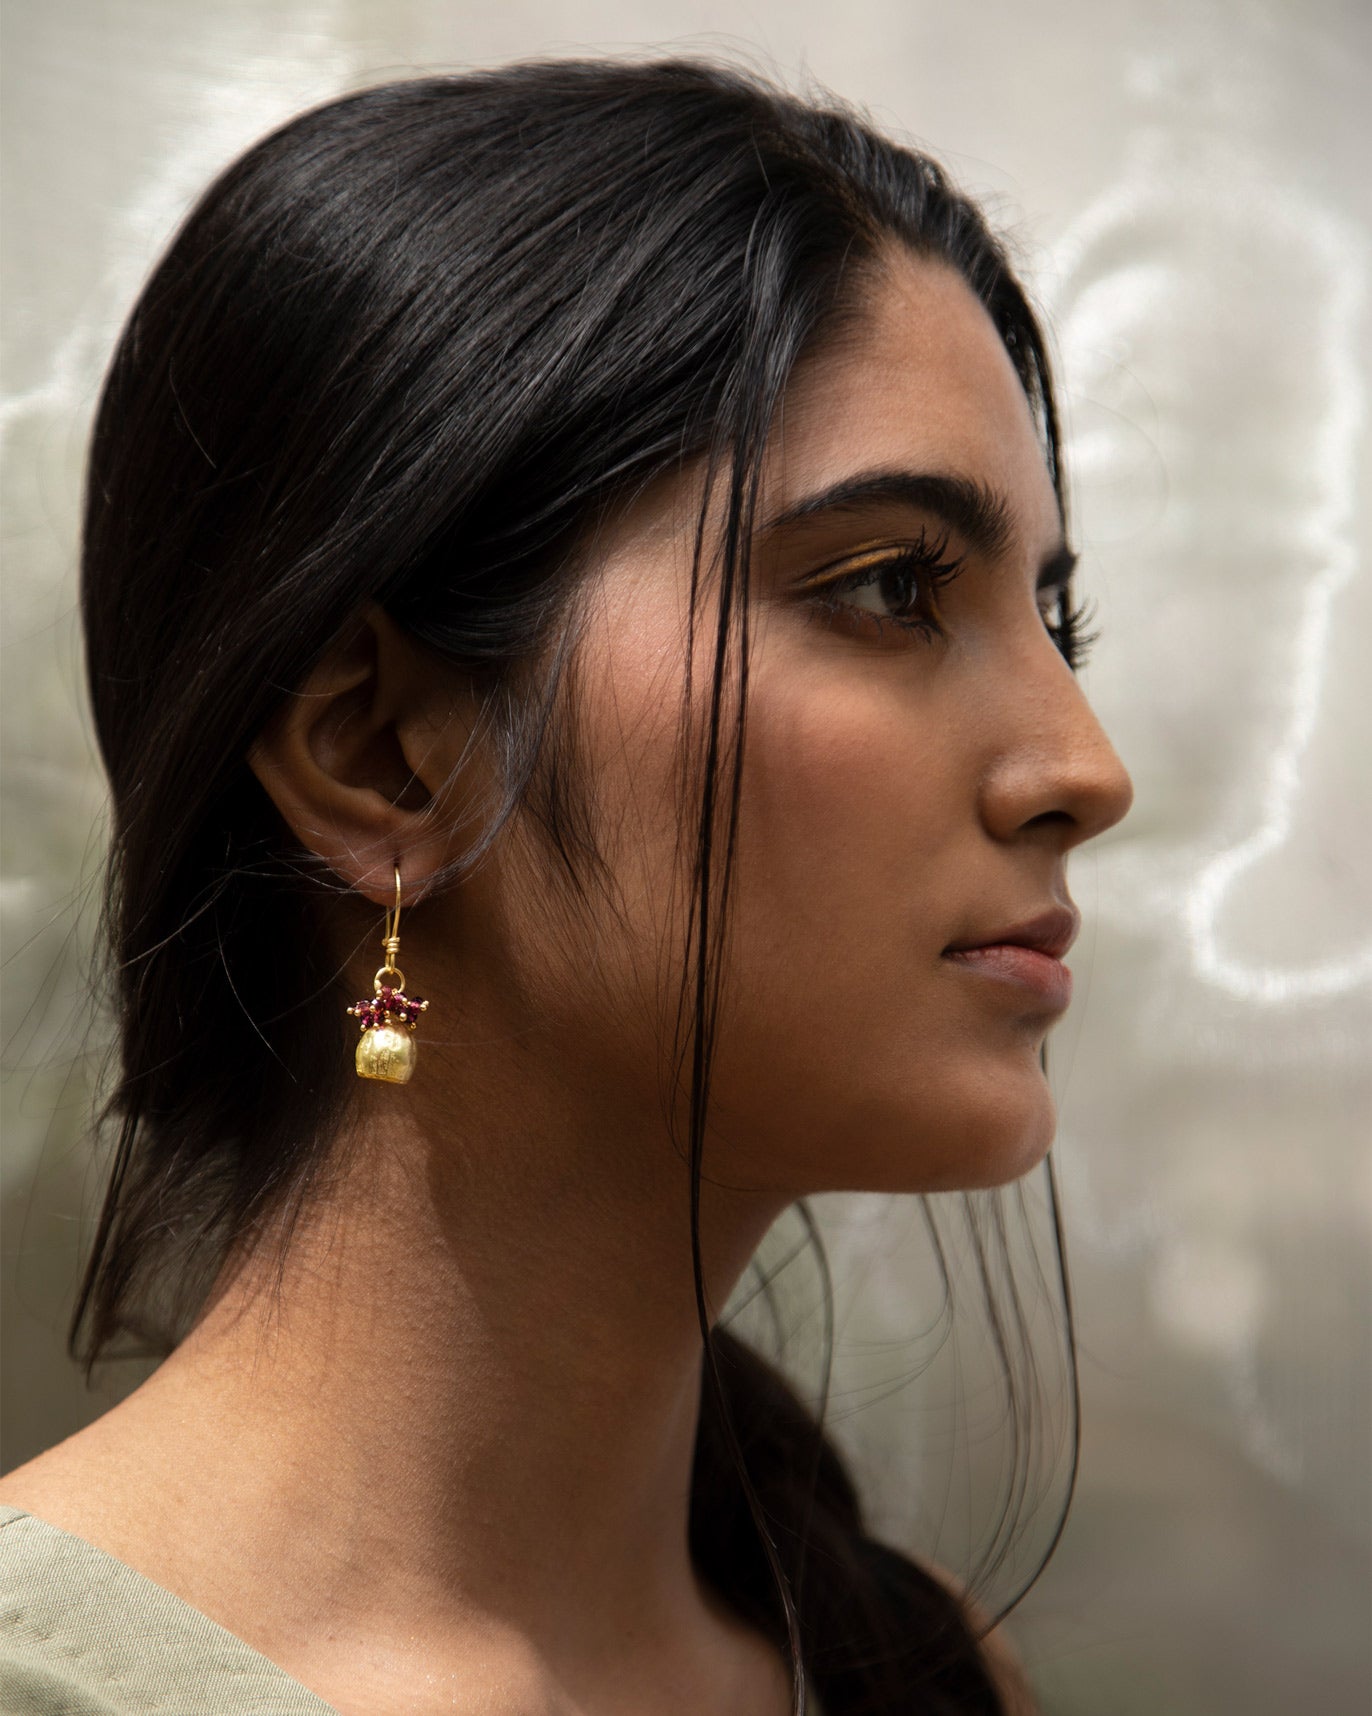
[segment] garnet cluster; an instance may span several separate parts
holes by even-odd
[[[362,1030],[390,1023],[404,1024],[413,1029],[420,1013],[428,1008],[428,999],[418,998],[410,999],[399,990],[384,985],[374,998],[363,1000],[348,1008],[347,1013],[360,1019]]]

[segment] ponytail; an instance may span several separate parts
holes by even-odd
[[[717,1328],[712,1335],[730,1414],[752,1484],[796,1604],[805,1671],[822,1700],[825,1716],[1006,1716],[1006,1709],[965,1607],[945,1584],[903,1554],[873,1538],[866,1528],[855,1486],[836,1448],[775,1367],[729,1331]],[[701,1572],[743,1615],[784,1649],[788,1632],[782,1602],[732,1462],[716,1399],[708,1388],[703,1394],[692,1481],[690,1525],[692,1551]]]

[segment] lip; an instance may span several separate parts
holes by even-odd
[[[995,946],[1016,946],[1034,950],[1059,960],[1063,958],[1075,940],[1080,927],[1080,914],[1075,907],[1069,905],[1051,908],[1017,924],[982,935],[976,935],[948,944],[943,953],[963,952]]]
[[[1053,908],[1015,925],[953,943],[943,950],[944,959],[985,976],[1029,988],[1055,1010],[1066,1010],[1072,995],[1072,972],[1061,960],[1076,938],[1080,925],[1080,914],[1072,907]]]

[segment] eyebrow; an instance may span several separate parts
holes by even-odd
[[[1012,508],[1002,494],[977,480],[955,475],[896,470],[861,472],[800,500],[769,519],[762,529],[768,535],[827,513],[859,512],[894,503],[934,514],[965,536],[974,549],[990,558],[1004,552],[1014,537]],[[1067,584],[1077,563],[1077,556],[1063,541],[1046,555],[1037,581],[1040,589]]]

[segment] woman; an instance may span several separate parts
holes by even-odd
[[[199,201],[138,302],[107,377],[91,449],[82,588],[91,697],[114,804],[106,919],[120,1047],[118,1155],[72,1331],[87,1364],[131,1336],[169,1357],[121,1406],[4,1480],[10,1664],[20,1709],[406,1712],[958,1713],[1018,1709],[1014,1674],[949,1581],[870,1538],[842,1462],[776,1374],[714,1322],[771,1222],[809,1192],[995,1187],[1042,1159],[1055,1125],[1040,1050],[1068,1000],[1066,854],[1126,813],[1130,781],[1080,693],[1051,387],[1039,330],[994,238],[931,162],[882,140],[854,116],[698,63],[537,63],[374,88],[303,115],[249,151]]]

